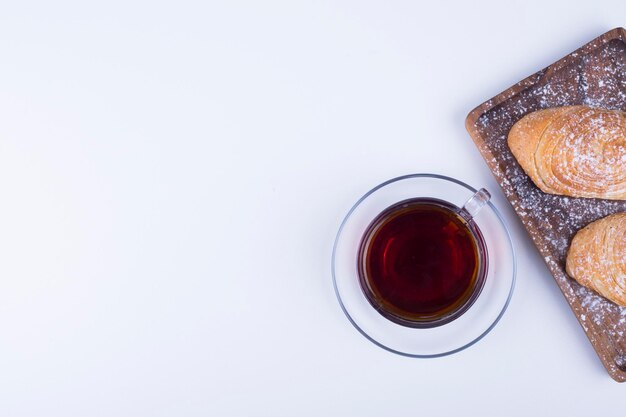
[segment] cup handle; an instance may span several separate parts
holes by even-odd
[[[466,220],[470,220],[487,204],[491,197],[490,193],[486,189],[482,188],[479,190],[467,200],[463,206],[459,211],[459,214],[463,216]]]

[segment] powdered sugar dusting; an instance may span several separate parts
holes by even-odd
[[[565,261],[570,242],[576,232],[593,221],[617,212],[626,212],[626,201],[567,197],[543,193],[535,186],[516,161],[507,145],[507,135],[514,123],[530,112],[547,108],[581,104],[600,108],[626,111],[626,44],[620,40],[615,39],[603,44],[589,44],[582,53],[573,54],[558,68],[544,70],[513,88],[514,94],[496,102],[492,100],[482,107],[487,109],[475,122],[474,127],[483,141],[476,141],[482,153],[519,217],[526,227],[561,289],[579,318],[581,324],[592,342],[608,339],[610,356],[603,356],[605,350],[597,349],[604,363],[613,373],[618,368],[626,371],[626,310],[600,296],[593,291],[581,286],[565,273]],[[614,164],[626,163],[626,155],[616,152]],[[584,164],[587,156],[580,154],[576,163]],[[570,138],[571,143],[578,138]]]

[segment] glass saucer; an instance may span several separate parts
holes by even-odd
[[[362,335],[375,344],[391,352],[409,357],[430,358],[448,355],[458,352],[476,343],[492,330],[503,315],[509,303],[514,289],[516,272],[516,259],[510,235],[502,217],[494,205],[490,202],[476,214],[473,220],[482,232],[488,252],[487,274],[482,292],[471,307],[463,315],[448,323],[434,328],[413,328],[394,323],[376,311],[368,301],[359,283],[358,266],[358,253],[360,240],[368,226],[379,213],[397,202],[417,197],[429,197],[447,201],[460,208],[477,190],[458,180],[437,174],[412,174],[391,179],[375,187],[358,200],[348,213],[341,224],[334,243],[332,258],[332,274],[335,291],[342,309],[349,320]]]

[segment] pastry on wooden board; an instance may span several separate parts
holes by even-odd
[[[532,180],[543,192],[574,197],[599,198],[617,200],[626,200],[626,112],[581,106],[568,106],[541,110],[528,114],[518,121],[511,129],[508,136],[508,144],[517,161]]]
[[[593,289],[601,295],[621,306],[626,307],[626,213],[618,213],[603,218],[591,223],[576,233],[572,241],[566,258],[566,272],[583,286]]]

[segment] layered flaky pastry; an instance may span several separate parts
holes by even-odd
[[[508,144],[513,154],[523,169],[543,192],[574,197],[600,198],[618,200],[626,200],[626,113],[583,106],[568,106],[542,110],[531,113],[519,120],[511,129],[508,136]]]
[[[572,241],[568,253],[566,263],[566,270],[568,274],[582,285],[592,289],[615,303],[626,307],[626,213],[618,213],[606,217],[594,222],[577,232]]]

